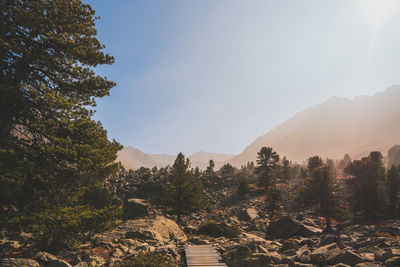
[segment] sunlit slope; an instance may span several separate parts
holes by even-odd
[[[354,158],[365,155],[373,150],[379,150],[386,154],[387,150],[394,144],[400,144],[400,86],[392,86],[385,91],[372,96],[359,96],[352,100],[344,98],[333,97],[324,103],[296,114],[295,116],[280,125],[265,135],[258,138],[240,154],[227,161],[236,166],[255,160],[257,151],[263,146],[272,146],[281,156],[285,156],[292,160],[301,163],[310,156],[318,155],[324,158],[328,157],[333,159],[342,158],[345,153],[349,153]]]

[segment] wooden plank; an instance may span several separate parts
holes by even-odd
[[[185,247],[185,251],[186,257],[187,267],[226,267],[228,266],[224,263],[223,263],[221,258],[214,248],[210,245],[191,245]]]

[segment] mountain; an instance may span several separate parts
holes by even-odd
[[[234,156],[235,155],[228,154],[210,153],[202,151],[199,151],[189,156],[192,166],[197,166],[201,169],[205,169],[209,165],[209,161],[210,159],[214,160],[215,165],[215,169],[219,169],[224,163],[226,161]]]
[[[137,169],[143,166],[146,167],[152,167],[157,166],[158,163],[154,158],[138,149],[133,148],[128,146],[129,147],[125,147],[120,151],[118,152],[118,156],[117,161],[120,161],[124,167],[124,168],[129,169]]]
[[[155,166],[159,168],[164,167],[168,165],[172,166],[176,158],[176,155],[162,154],[149,154],[145,153],[138,149],[127,146],[122,149],[118,154],[117,162],[119,160],[126,169],[137,169],[143,167],[151,168]],[[210,158],[214,160],[216,169],[220,168],[226,160],[227,160],[235,155],[211,153],[200,151],[189,156],[191,163],[192,167],[199,167],[200,169],[204,169],[208,166]]]
[[[345,153],[349,153],[352,158],[358,158],[376,150],[380,151],[385,155],[389,148],[396,144],[400,144],[400,86],[392,86],[385,91],[371,96],[359,96],[351,100],[346,98],[332,97],[325,102],[321,104],[303,111],[278,126],[268,133],[258,138],[241,153],[226,162],[238,167],[250,161],[255,161],[258,152],[262,146],[270,146],[282,156],[286,156],[289,160],[301,162],[314,155],[336,159],[342,158]]]

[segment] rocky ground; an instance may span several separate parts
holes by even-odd
[[[234,190],[228,190],[219,186],[216,190],[206,192],[214,201],[216,209],[211,214],[199,213],[186,218],[179,226],[170,218],[141,199],[131,199],[126,202],[123,222],[114,230],[93,236],[92,240],[71,251],[61,251],[51,254],[22,246],[16,241],[5,239],[0,241],[0,267],[19,266],[66,266],[117,266],[125,257],[131,257],[145,251],[151,251],[169,257],[175,261],[178,266],[184,266],[184,246],[188,244],[213,244],[229,267],[282,266],[400,266],[400,220],[383,221],[376,225],[353,225],[349,223],[335,226],[333,232],[323,233],[323,221],[317,216],[296,214],[282,216],[270,222],[262,208],[263,196],[255,191],[246,199],[234,199]],[[205,224],[223,226],[217,234],[202,230]],[[238,232],[226,232],[230,227],[241,230]]]

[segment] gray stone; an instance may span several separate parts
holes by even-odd
[[[320,235],[322,233],[322,229],[315,227],[307,225],[300,224],[299,227],[299,231],[298,235],[302,236],[303,237],[309,237],[317,235]]]
[[[393,255],[393,254],[391,250],[379,250],[375,252],[375,261],[385,262],[388,259],[394,256]]]
[[[253,221],[258,218],[259,218],[259,216],[257,212],[254,208],[246,208],[248,209],[241,210],[238,215],[238,219],[242,221]]]
[[[334,264],[337,258],[343,254],[343,252],[338,248],[336,244],[331,244],[318,248],[311,253],[311,262],[315,264],[321,264],[319,265],[330,264]]]
[[[32,258],[41,264],[43,264],[47,265],[50,261],[55,260],[57,260],[57,257],[49,253],[45,252],[39,252]]]
[[[385,266],[387,267],[391,267],[400,266],[400,257],[393,257],[385,261]]]
[[[320,240],[318,245],[319,247],[323,246],[336,242],[337,239],[336,235],[329,234],[325,234],[320,236]]]
[[[127,199],[124,204],[124,208],[123,215],[124,220],[140,218],[147,217],[151,214],[149,213],[150,209],[150,206],[145,200],[141,199],[131,198],[133,199]]]
[[[336,261],[338,263],[342,263],[353,266],[356,264],[361,263],[367,261],[366,259],[359,255],[351,251],[346,251],[341,255],[340,255]]]
[[[268,227],[268,232],[279,237],[284,238],[289,238],[294,236],[298,234],[300,229],[300,223],[297,221],[287,216],[283,216],[283,217],[271,222]]]

